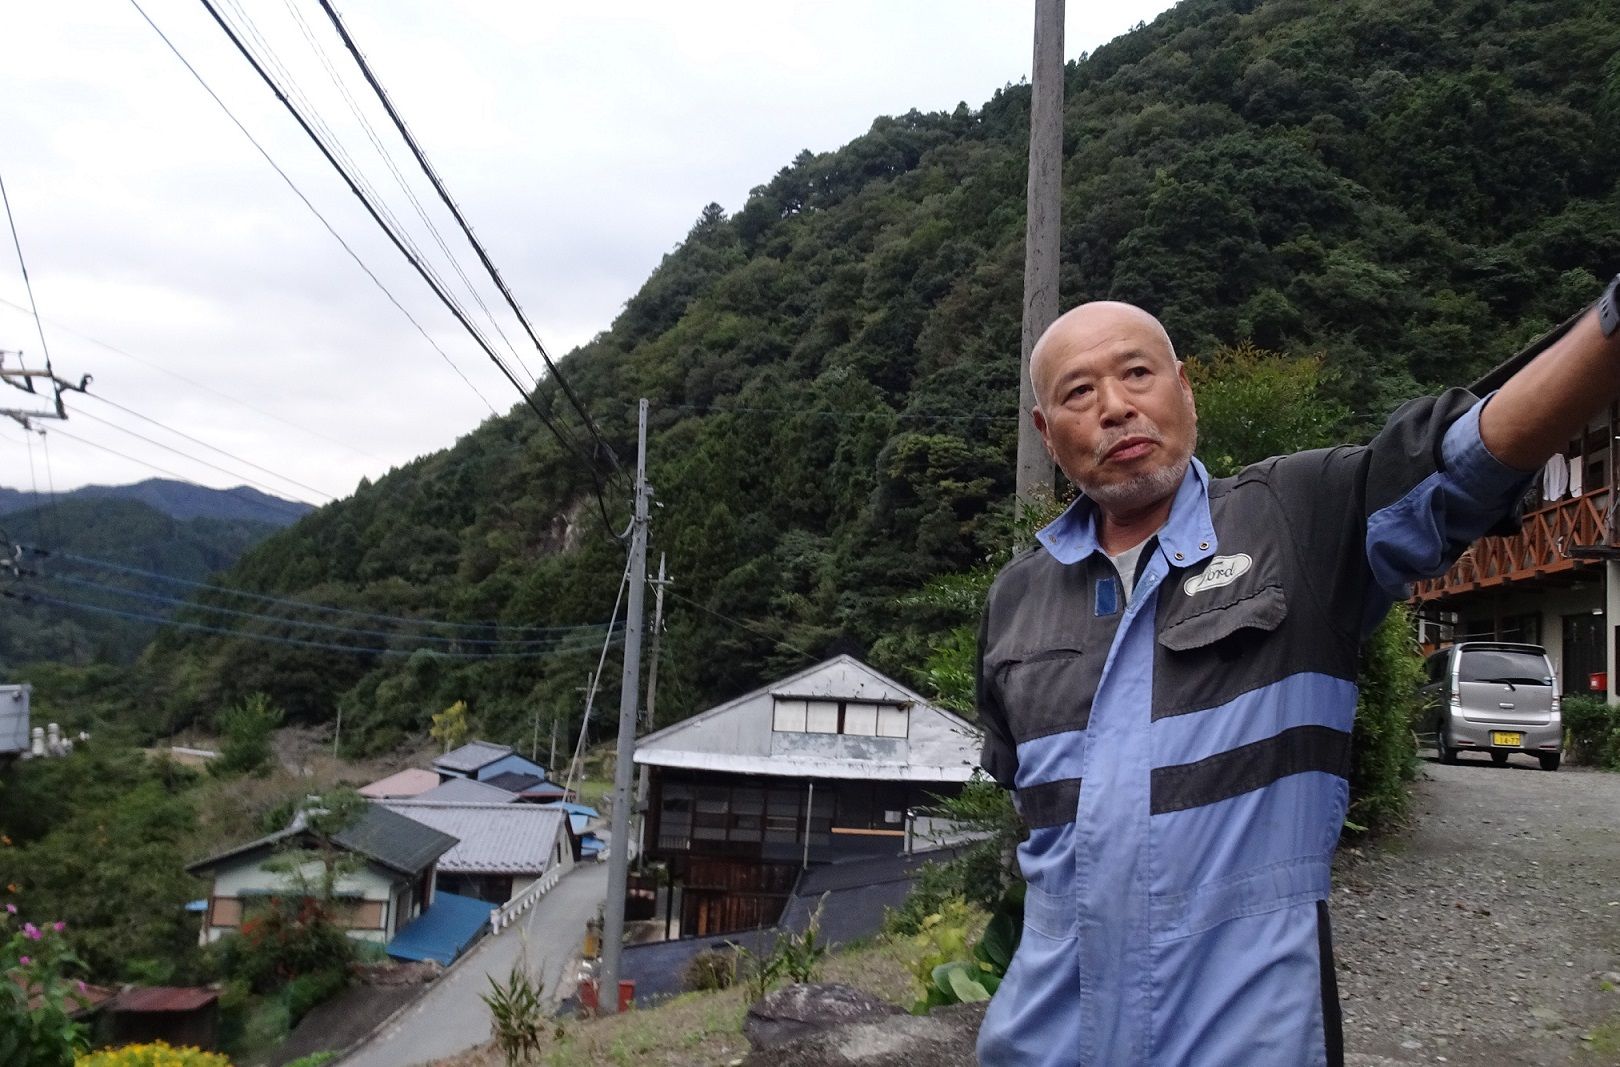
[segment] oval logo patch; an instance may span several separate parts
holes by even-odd
[[[1200,592],[1229,585],[1251,568],[1253,559],[1245,552],[1230,556],[1217,556],[1212,559],[1201,574],[1188,578],[1184,584],[1184,591],[1190,597]]]

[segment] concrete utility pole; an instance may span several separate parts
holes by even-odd
[[[652,630],[652,641],[647,688],[646,706],[644,710],[642,727],[643,733],[651,732],[654,727],[664,593],[665,587],[673,583],[673,579],[666,579],[666,556],[661,552],[658,576],[651,584],[655,587],[655,609]],[[645,764],[638,768],[636,799],[636,840],[643,843],[645,816],[649,787],[650,770]],[[638,852],[638,871],[641,866]]]
[[[602,965],[599,974],[599,1006],[604,1013],[617,1013],[619,967],[624,931],[625,898],[627,892],[633,765],[640,685],[640,661],[645,584],[649,491],[646,481],[646,449],[648,402],[644,398],[639,402],[638,447],[629,577],[618,739],[616,757],[607,897],[604,915]]]
[[[1054,467],[1028,414],[1036,401],[1029,377],[1030,356],[1036,341],[1057,316],[1061,196],[1062,151],[1064,0],[1036,0],[1035,12],[1027,202],[1025,277],[1021,344],[1016,492],[1020,512],[1041,506],[1053,495]]]

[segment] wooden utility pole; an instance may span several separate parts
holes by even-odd
[[[612,811],[608,885],[603,927],[602,965],[599,974],[599,1006],[604,1013],[618,1012],[618,977],[624,930],[630,842],[630,816],[638,704],[640,693],[640,665],[643,609],[646,580],[646,547],[650,490],[646,482],[646,452],[648,401],[643,398],[639,404],[637,465],[635,483],[620,710]]]
[[[1029,377],[1030,356],[1037,340],[1057,316],[1061,196],[1062,149],[1064,0],[1036,0],[1032,72],[1024,295],[1021,348],[1016,493],[1021,511],[1041,506],[1053,496],[1054,466],[1028,414],[1037,401]]]

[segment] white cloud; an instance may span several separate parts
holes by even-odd
[[[91,373],[105,397],[332,495],[457,438],[489,412],[341,249],[126,2],[21,6],[7,17],[8,61],[0,82],[0,162],[39,300],[59,374]],[[802,149],[830,150],[865,131],[876,115],[979,105],[1029,70],[1031,4],[995,0],[760,2],[541,4],[352,0],[342,6],[350,29],[551,349],[562,353],[602,330],[710,200],[733,210]],[[313,202],[500,412],[515,400],[510,388],[395,252],[198,4],[183,0],[141,0],[141,4]],[[393,208],[424,233],[285,7],[245,3],[267,42]],[[1075,56],[1170,6],[1162,0],[1132,0],[1108,6],[1069,4],[1067,55]],[[50,457],[56,487],[139,480],[155,472],[57,436]],[[292,0],[405,172],[410,161],[315,2]],[[61,429],[215,486],[237,480],[152,448],[84,418]],[[0,303],[0,348],[39,353],[30,317]],[[0,437],[0,485],[27,485],[27,457],[15,424]],[[409,181],[470,274],[476,263],[422,179]],[[27,302],[10,250],[0,261],[0,298]],[[151,435],[161,432],[86,399],[69,404]],[[172,438],[173,445],[231,468],[239,465]],[[141,358],[139,363],[66,331],[100,339]],[[271,418],[207,391],[243,398]]]

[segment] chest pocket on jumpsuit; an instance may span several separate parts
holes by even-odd
[[[1290,609],[1281,583],[1274,581],[1232,593],[1226,603],[1176,604],[1160,631],[1155,665],[1150,870],[1153,940],[1162,941],[1194,933],[1240,915],[1261,913],[1315,892],[1343,816],[1350,722],[1321,722],[1322,709],[1339,704],[1316,692],[1324,680],[1300,669],[1300,649],[1290,647],[1299,634],[1280,628]]]

